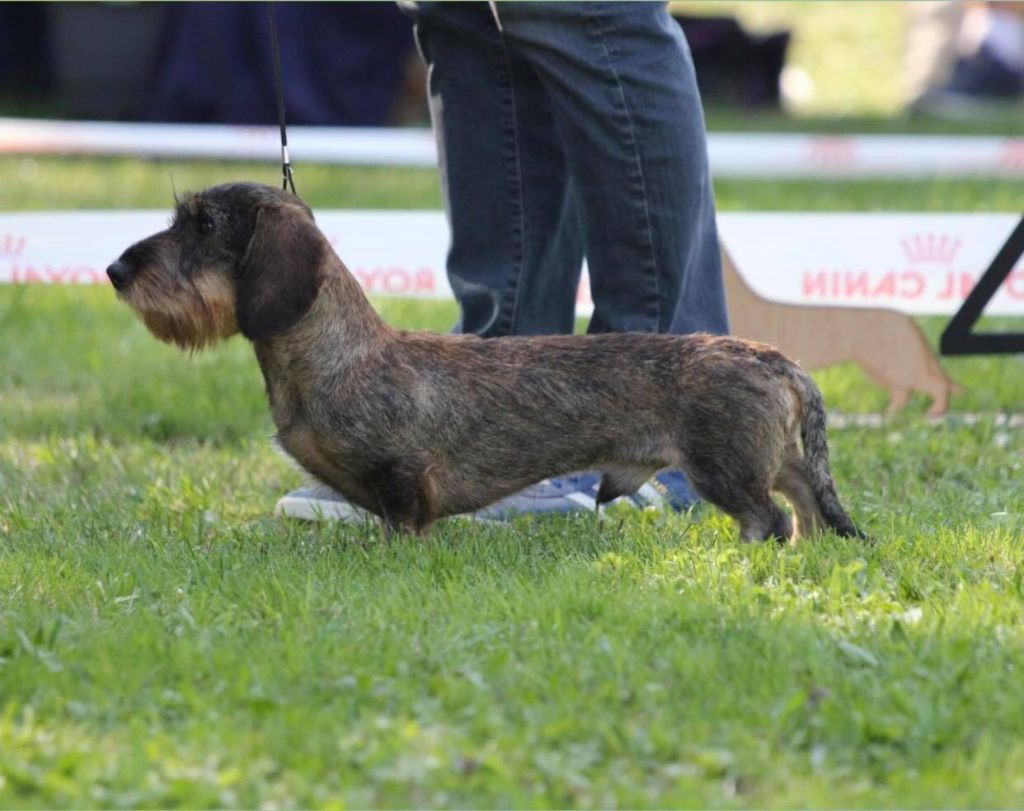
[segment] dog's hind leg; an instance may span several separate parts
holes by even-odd
[[[791,539],[794,541],[801,537],[818,534],[824,530],[826,523],[816,500],[801,452],[798,446],[792,444],[787,450],[787,455],[782,467],[776,477],[773,489],[783,495],[792,506],[796,518]]]
[[[707,499],[729,515],[739,524],[739,533],[742,540],[749,542],[773,539],[781,543],[789,541],[793,533],[791,518],[776,504],[768,493],[763,493],[756,496],[744,494],[741,498],[735,500],[726,495],[706,495]]]
[[[758,541],[773,538],[784,543],[791,538],[793,531],[792,523],[789,517],[774,501],[769,492],[773,474],[765,470],[738,476],[719,464],[706,465],[700,468],[687,464],[684,470],[698,494],[716,506],[739,523],[741,538],[746,541]]]
[[[773,539],[780,543],[785,543],[791,539],[793,534],[793,527],[790,517],[768,495],[763,499],[758,499],[754,509],[749,509],[744,513],[732,515],[740,524],[740,538],[746,541],[764,541]]]

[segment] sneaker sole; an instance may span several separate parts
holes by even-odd
[[[345,501],[319,499],[289,496],[285,496],[278,500],[274,512],[275,516],[281,516],[294,519],[314,522],[325,521],[335,521],[347,523],[364,523],[370,520],[369,514],[360,508]]]

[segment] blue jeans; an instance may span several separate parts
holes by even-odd
[[[461,309],[458,331],[487,335],[572,333],[576,293],[584,255],[587,260],[595,309],[588,331],[724,332],[728,329],[702,110],[688,45],[663,3],[499,2],[500,30],[487,3],[421,3],[415,10],[417,42],[428,66],[431,113],[439,148],[443,193],[452,236],[446,269]]]

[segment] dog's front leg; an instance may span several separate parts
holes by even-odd
[[[393,462],[386,462],[376,466],[365,474],[363,483],[376,507],[375,511],[381,520],[385,536],[391,538],[396,534],[404,532],[422,537],[427,535],[433,522],[437,516],[435,510],[435,490],[430,466],[404,460]]]
[[[421,526],[408,522],[401,522],[385,517],[379,517],[379,523],[384,539],[390,541],[398,536],[405,535],[414,536],[421,539],[426,539],[429,535],[433,524],[426,524]]]

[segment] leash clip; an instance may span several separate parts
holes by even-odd
[[[286,144],[282,144],[281,157],[282,155],[282,172],[283,182],[282,189],[288,191],[290,186],[291,193],[297,194],[295,187],[288,148]]]

